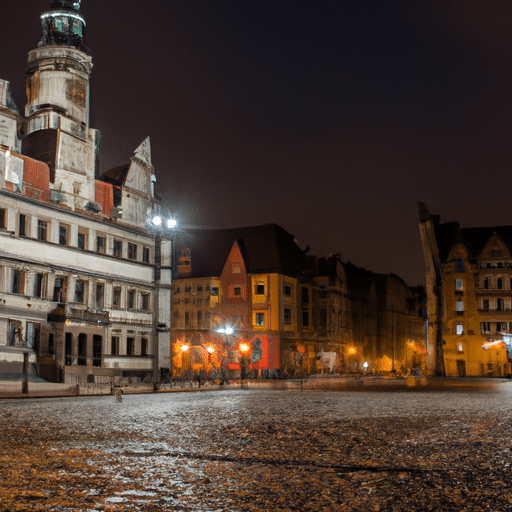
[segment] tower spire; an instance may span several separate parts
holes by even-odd
[[[52,0],[50,10],[41,15],[42,30],[43,34],[39,46],[43,46],[53,44],[71,46],[79,49],[83,43],[84,36],[85,20],[79,13],[81,5],[81,0]]]

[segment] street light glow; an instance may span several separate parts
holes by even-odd
[[[176,219],[170,218],[166,220],[167,228],[172,229],[176,227],[177,226],[177,222]]]
[[[181,347],[182,352],[184,352],[184,353],[188,351],[190,347],[189,346],[188,344],[182,344]]]
[[[207,346],[206,349],[207,350],[209,354],[213,354],[215,350],[214,347],[210,346]]]
[[[151,220],[154,225],[156,226],[160,226],[162,223],[162,217],[158,215],[155,215]]]
[[[239,348],[240,352],[244,354],[248,352],[250,349],[250,347],[248,343],[242,342],[241,344],[240,342]]]

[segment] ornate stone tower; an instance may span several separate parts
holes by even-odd
[[[37,48],[29,52],[27,68],[27,100],[25,111],[27,130],[23,144],[24,154],[50,164],[52,189],[52,199],[73,209],[86,207],[94,201],[94,180],[96,173],[96,158],[98,142],[98,132],[89,127],[89,80],[92,67],[92,58],[85,52],[84,39],[85,20],[80,14],[80,1],[53,0],[49,11],[41,14],[42,38]]]

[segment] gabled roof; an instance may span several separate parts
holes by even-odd
[[[498,226],[471,228],[460,228],[458,223],[452,222],[437,225],[435,229],[436,237],[436,241],[438,245],[441,261],[445,262],[452,247],[458,243],[462,243],[468,250],[470,257],[477,257],[479,253],[483,250],[494,233],[498,235],[512,252],[512,226]]]
[[[261,273],[278,273],[289,276],[295,277],[305,268],[306,260],[305,254],[299,247],[291,234],[276,224],[268,224],[258,226],[224,229],[189,229],[175,237],[176,254],[180,254],[183,249],[188,248],[191,252],[191,264],[192,272],[187,276],[194,277],[207,277],[220,276],[234,242],[237,241],[245,261],[248,273],[254,274]]]
[[[131,164],[127,163],[108,170],[103,173],[99,178],[103,182],[110,183],[115,186],[123,186],[129,169],[130,165]]]

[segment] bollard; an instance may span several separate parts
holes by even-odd
[[[22,395],[23,394],[28,394],[28,374],[29,368],[28,370],[29,362],[29,353],[24,351],[23,370]]]

